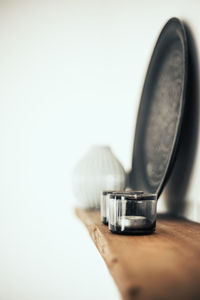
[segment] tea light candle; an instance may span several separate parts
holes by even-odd
[[[121,223],[122,228],[134,228],[136,229],[145,227],[147,224],[147,218],[143,216],[121,216],[119,220],[120,225]]]

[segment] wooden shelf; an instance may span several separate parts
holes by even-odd
[[[118,287],[123,299],[160,300],[177,300],[181,299],[186,300],[200,300],[200,224],[180,219],[175,219],[163,217],[158,217],[156,233],[151,235],[141,236],[130,236],[116,235],[109,232],[108,227],[101,223],[99,212],[84,210],[77,208],[76,214],[86,226],[96,246],[106,263],[108,268]]]

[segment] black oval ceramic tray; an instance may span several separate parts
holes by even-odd
[[[162,30],[154,49],[147,73],[143,89],[138,115],[135,135],[131,176],[131,186],[135,189],[142,190],[151,193],[157,193],[159,196],[172,168],[178,141],[180,133],[183,116],[187,81],[187,67],[188,63],[187,52],[187,43],[185,30],[183,25],[180,20],[174,18],[169,20]]]

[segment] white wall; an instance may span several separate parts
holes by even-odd
[[[0,182],[0,300],[47,299],[116,299],[120,296],[102,260],[90,240],[86,231],[73,214],[74,199],[70,189],[70,173],[78,159],[83,155],[92,144],[101,143],[110,145],[127,170],[130,168],[133,135],[138,104],[145,73],[154,44],[162,27],[170,17],[177,16],[189,24],[195,40],[198,55],[200,51],[200,4],[199,0],[138,1],[95,0],[87,1],[35,1],[0,1]],[[199,143],[190,182],[185,198],[189,207],[185,213],[188,218],[200,221],[200,212],[198,195],[200,191],[200,152]],[[166,209],[166,197],[160,200],[161,209]]]

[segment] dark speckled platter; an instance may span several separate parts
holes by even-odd
[[[172,168],[174,160],[181,128],[184,110],[185,98],[187,82],[187,67],[188,63],[187,50],[187,42],[185,30],[181,21],[175,18],[171,18],[167,23],[161,32],[153,52],[147,73],[142,93],[139,109],[136,128],[133,153],[132,168],[130,176],[130,183],[133,188],[160,195]]]

